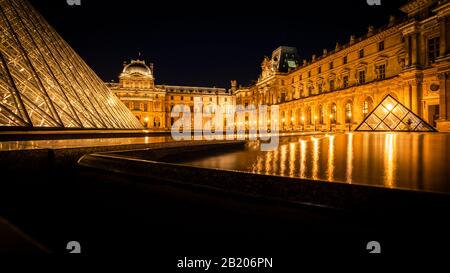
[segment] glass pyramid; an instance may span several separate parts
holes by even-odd
[[[357,128],[356,131],[400,131],[435,132],[436,130],[390,95],[387,95],[382,101],[367,117]]]
[[[102,81],[31,5],[25,0],[0,0],[0,127],[49,128],[132,129],[142,129],[141,124],[133,115],[106,86]]]

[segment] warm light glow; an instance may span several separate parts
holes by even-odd
[[[392,104],[388,104],[387,107],[388,110],[391,111],[393,110],[394,106]]]

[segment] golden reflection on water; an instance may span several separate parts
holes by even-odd
[[[347,139],[347,154],[346,173],[346,178],[348,183],[352,183],[353,173],[353,133],[349,133]]]
[[[314,180],[318,180],[319,178],[319,142],[320,140],[318,138],[314,137],[312,138],[313,146],[313,160],[312,175],[312,179]]]
[[[396,135],[394,134],[386,134],[385,139],[385,168],[384,166],[385,173],[385,185],[388,187],[393,188],[395,183],[395,173],[396,167],[395,156],[396,148],[395,150],[396,144]]]
[[[300,154],[301,161],[300,166],[300,178],[307,178],[306,173],[306,162],[307,158],[306,157],[306,153],[307,141],[303,140],[300,140],[301,153]]]
[[[290,177],[294,177],[295,176],[296,168],[296,156],[297,152],[296,150],[298,146],[298,143],[294,142],[291,142],[289,146],[289,156],[290,154],[289,163],[289,175]]]
[[[248,149],[240,151],[228,152],[219,155],[201,158],[194,160],[183,159],[183,163],[195,166],[247,171],[269,175],[279,175],[307,179],[381,186],[392,188],[428,189],[450,192],[450,185],[447,181],[450,176],[450,134],[396,133],[351,133],[309,137],[305,136],[288,136],[280,138],[280,146],[277,150],[269,152],[262,152],[257,145],[250,145]]]
[[[329,135],[331,136],[328,136],[329,145],[328,146],[328,160],[327,173],[328,175],[327,180],[329,181],[333,181],[334,179],[334,167],[335,169],[334,162],[334,152],[335,146],[334,148],[335,136],[333,135]]]
[[[285,164],[280,164],[280,174],[284,176],[285,174],[286,176],[286,168],[288,164],[287,158],[288,148],[287,150],[288,145],[282,145],[281,148],[281,162],[285,162]]]

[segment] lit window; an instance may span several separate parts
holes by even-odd
[[[363,70],[359,72],[359,84],[364,84],[366,80],[365,73],[365,71]]]
[[[380,80],[382,80],[386,78],[386,65],[384,64],[382,65],[378,65],[376,68],[377,74],[377,78]]]
[[[366,117],[368,116],[371,110],[371,107],[372,103],[370,98],[369,98],[365,100],[363,106],[363,116]]]
[[[330,119],[332,124],[336,124],[337,118],[337,107],[335,103],[333,103],[331,107],[331,112]]]
[[[433,63],[435,63],[436,58],[439,57],[440,53],[440,37],[436,37],[428,40],[428,60],[430,64]]]
[[[348,76],[344,76],[343,79],[343,86],[344,88],[348,88],[349,86],[349,77]]]
[[[330,91],[334,91],[335,87],[335,81],[334,80],[330,80],[329,84],[330,86]]]
[[[347,102],[345,107],[346,115],[346,123],[351,123],[352,121],[353,114],[352,113],[352,104],[349,100],[349,102]]]
[[[322,105],[320,105],[319,108],[319,120],[320,124],[324,124],[324,116],[325,112],[324,114],[324,109]]]

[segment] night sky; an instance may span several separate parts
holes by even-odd
[[[310,59],[312,54],[321,54],[323,48],[334,49],[335,42],[348,43],[350,34],[359,36],[365,34],[369,25],[377,27],[387,24],[390,14],[401,15],[398,9],[406,0],[382,0],[382,6],[369,6],[365,0],[310,0],[253,2],[229,0],[225,1],[163,1],[131,0],[122,1],[114,0],[81,0],[82,6],[69,6],[65,0],[29,0],[62,36],[84,59],[104,81],[116,80],[123,66],[123,62],[138,58],[138,52],[142,53],[141,59],[154,63],[157,84],[229,87],[230,80],[235,79],[241,84],[246,85],[257,79],[263,57],[281,45],[297,47],[302,58]]]

